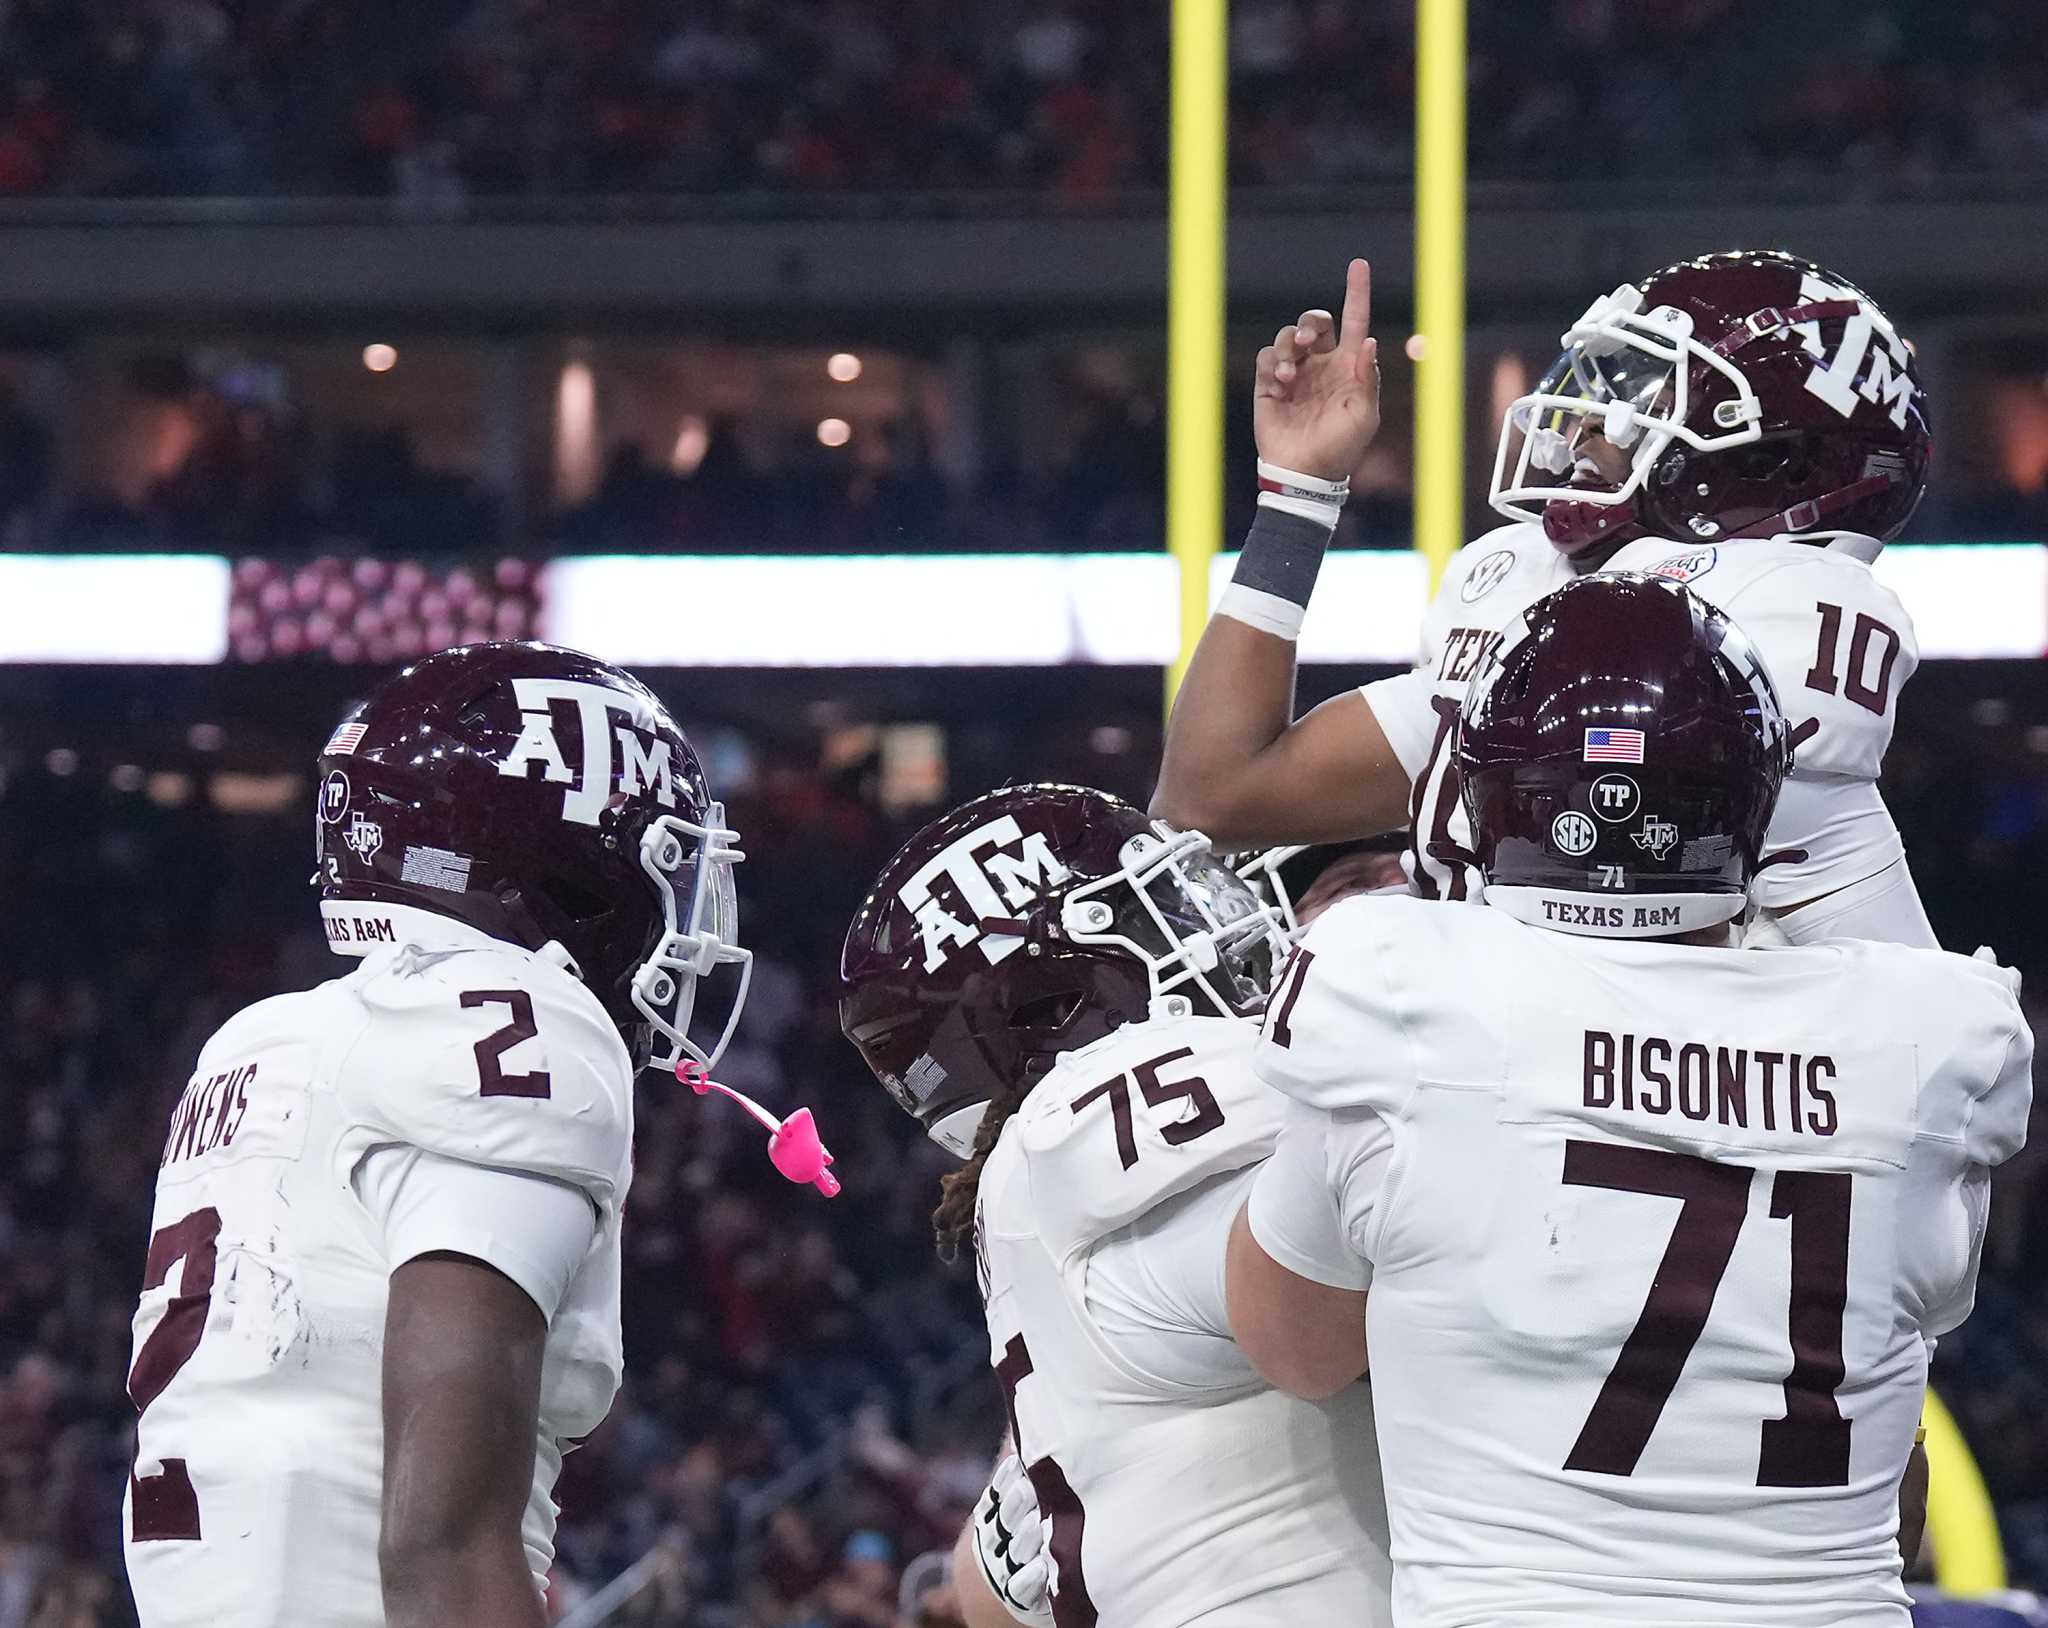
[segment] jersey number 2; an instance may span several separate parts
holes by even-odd
[[[177,1290],[137,1354],[126,1385],[139,1418],[197,1351],[204,1331],[215,1272],[221,1219],[217,1210],[207,1206],[154,1233],[148,1246],[144,1292],[163,1286],[174,1263],[183,1262]],[[164,1458],[159,1473],[145,1478],[131,1473],[131,1540],[136,1542],[201,1538],[200,1515],[196,1496],[184,1458]]]
[[[1563,1466],[1570,1470],[1626,1476],[1632,1474],[1703,1330],[1746,1215],[1753,1170],[1669,1151],[1574,1140],[1566,1142],[1563,1183],[1678,1199],[1682,1206],[1640,1315],[1624,1343]],[[1852,1176],[1841,1172],[1779,1171],[1773,1179],[1770,1216],[1791,1222],[1789,1332],[1793,1364],[1783,1383],[1785,1415],[1762,1421],[1757,1486],[1777,1487],[1843,1486],[1848,1483],[1852,1423],[1842,1418],[1834,1393],[1845,1374],[1843,1343]]]
[[[473,1009],[499,1003],[510,1009],[511,1021],[475,1043],[474,1049],[479,1071],[481,1096],[510,1096],[545,1099],[551,1097],[551,1077],[547,1071],[506,1074],[501,1061],[506,1051],[538,1035],[531,997],[524,989],[464,991],[459,998],[462,1008]]]

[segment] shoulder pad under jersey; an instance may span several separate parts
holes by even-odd
[[[542,1175],[578,1185],[605,1207],[623,1198],[630,1171],[632,1065],[621,1039],[600,1005],[568,972],[520,950],[495,946],[441,950],[404,946],[374,955],[342,984],[363,1014],[360,1035],[340,1063],[336,1085],[345,1127],[339,1154],[344,1180],[365,1151],[379,1144],[405,1144],[464,1161]]]
[[[1886,944],[1844,943],[1844,954],[1882,972],[1878,979],[1859,968],[1857,982],[1868,987],[1873,1004],[1897,1016],[1913,1039],[1921,1074],[1916,1131],[1958,1143],[1969,1162],[1993,1167],[2016,1154],[2026,1139],[2032,1102],[2032,1032],[2020,1003],[2020,974],[1981,952],[1976,957]]]
[[[1478,617],[1495,626],[1508,615],[1558,586],[1564,574],[1563,557],[1534,523],[1520,522],[1495,528],[1469,541],[1447,563],[1441,584],[1425,612],[1423,627],[1423,661],[1433,660],[1448,630]]]
[[[210,1154],[299,1157],[308,1136],[308,1087],[321,1041],[335,1030],[327,988],[271,996],[240,1011],[226,1021],[202,1047],[189,1083],[172,1111],[162,1161],[166,1170]]]
[[[1688,548],[1673,545],[1659,556],[1646,539],[1632,544],[1612,563],[1678,579],[1725,612],[1746,633],[1770,673],[1795,741],[1794,775],[1842,775],[1875,781],[1890,741],[1898,694],[1918,667],[1919,648],[1912,618],[1896,595],[1855,555],[1806,543],[1772,540]]]
[[[1015,1137],[1020,1161],[1028,1175],[1032,1219],[1050,1253],[1060,1261],[1219,1173],[1247,1167],[1271,1153],[1285,1106],[1279,1096],[1256,1080],[1249,1065],[1258,1030],[1246,1020],[1201,1017],[1132,1023],[1092,1046],[1065,1055],[1030,1095],[1005,1137]]]

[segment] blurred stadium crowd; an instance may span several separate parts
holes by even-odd
[[[460,212],[478,200],[601,193],[1030,192],[1076,206],[1163,184],[1164,9],[1093,0],[1009,0],[966,8],[936,0],[771,5],[764,0],[708,0],[686,7],[616,0],[553,8],[531,0],[418,0],[404,7],[355,7],[317,0],[16,0],[0,28],[0,196],[388,196],[423,214]],[[1957,172],[2024,189],[2048,179],[2048,89],[2028,0],[1973,6],[1967,27],[1913,30],[1914,0],[1812,0],[1790,32],[1769,0],[1483,0],[1473,7],[1475,180],[1652,181],[1704,171],[1734,182],[1924,191]],[[1242,185],[1405,183],[1410,171],[1410,21],[1406,7],[1355,0],[1248,0],[1233,9],[1234,173]]]
[[[759,953],[748,1017],[721,1074],[781,1110],[814,1103],[848,1185],[831,1207],[778,1181],[745,1121],[654,1080],[643,1083],[626,1266],[627,1386],[609,1421],[565,1466],[557,1603],[565,1607],[657,1545],[659,1579],[625,1621],[730,1628],[927,1628],[938,1582],[927,1555],[956,1532],[986,1472],[1002,1421],[971,1283],[935,1262],[927,1220],[944,1158],[870,1082],[836,1030],[832,974],[847,913],[909,823],[878,813],[863,769],[771,774],[733,807],[751,857],[743,870],[745,935]],[[111,1628],[131,1621],[111,1508],[128,1469],[132,1416],[120,1400],[153,1174],[169,1110],[201,1039],[240,1004],[334,974],[306,888],[305,818],[225,814],[195,802],[176,808],[20,762],[0,797],[0,871],[21,884],[0,921],[0,1296],[0,1628]],[[2048,1143],[2038,1129],[2027,1153],[2002,1174],[1978,1312],[1939,1355],[1940,1384],[1978,1448],[2020,1580],[2048,1578]],[[1953,944],[1989,939],[2038,980],[2048,969],[2044,882],[2048,874],[2048,809],[2037,786],[1970,741],[1998,733],[1902,731],[1889,789],[1939,927]]]
[[[610,448],[588,494],[559,503],[431,458],[402,414],[361,402],[339,420],[281,394],[250,397],[236,369],[209,378],[158,352],[149,388],[179,423],[179,452],[146,478],[116,483],[81,472],[86,447],[61,448],[51,419],[0,385],[0,552],[198,551],[292,560],[335,554],[391,558],[570,553],[1054,552],[1158,549],[1163,535],[1164,418],[1156,381],[1094,394],[1063,381],[1036,381],[1061,392],[1062,449],[1029,462],[991,454],[971,480],[941,470],[923,427],[908,413],[864,429],[878,447],[824,446],[808,423],[781,435],[722,416],[706,422],[701,455],[685,470],[642,440],[623,435]],[[1904,541],[2006,540],[2048,534],[2048,459],[1971,457],[1983,444],[1966,434],[1944,440],[1940,475]],[[1407,548],[1411,538],[1406,468],[1395,453],[1375,450],[1342,521],[1337,547]],[[2015,409],[2000,433],[2048,444],[2048,386],[2032,376],[2018,397],[1978,395],[1976,376],[1966,377],[1972,414]],[[1250,521],[1250,492],[1229,487],[1225,527],[1234,536]],[[1234,392],[1227,421],[1232,443],[1249,449],[1249,426]],[[73,424],[81,442],[105,426]]]
[[[425,463],[403,424],[322,437],[296,410],[226,400],[214,383],[194,379],[182,393],[201,434],[176,465],[134,497],[57,479],[47,427],[27,411],[0,409],[0,549],[59,551],[190,549],[298,557],[337,552],[398,556],[518,548],[577,551],[818,552],[922,548],[967,551],[1159,547],[1163,450],[1157,418],[1103,436],[1106,455],[1084,469],[994,470],[966,487],[942,478],[914,427],[889,424],[887,462],[880,467],[821,445],[807,429],[758,462],[737,447],[731,423],[713,423],[705,456],[688,474],[678,473],[631,440],[614,449],[592,494],[507,533],[501,510],[510,495],[472,476]],[[1361,505],[1348,524],[1361,543],[1370,532],[1381,546],[1407,546],[1408,503],[1389,493]]]

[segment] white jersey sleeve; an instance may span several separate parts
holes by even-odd
[[[338,1093],[347,1128],[337,1144],[343,1181],[371,1148],[387,1145],[415,1147],[449,1159],[557,1180],[579,1188],[606,1214],[622,1201],[630,1172],[631,1066],[622,1043],[595,1001],[574,980],[533,958],[493,948],[429,951],[406,945],[366,966],[353,991],[370,1019],[339,1070]]]
[[[1335,1113],[1292,1102],[1274,1154],[1260,1170],[1247,1207],[1249,1229],[1268,1257],[1297,1275],[1336,1289],[1366,1290],[1372,1279],[1366,1239],[1394,1140],[1387,1122],[1369,1109]]]
[[[1400,1006],[1398,949],[1383,926],[1390,907],[1406,895],[1364,895],[1342,901],[1319,917],[1287,961],[1270,1002],[1253,1060],[1257,1075],[1286,1096],[1322,1109],[1370,1108],[1386,1113],[1401,1103],[1416,1078],[1417,1050]]]
[[[1772,679],[1792,734],[1795,759],[1767,836],[1770,851],[1803,850],[1804,860],[1771,866],[1758,877],[1758,902],[1773,911],[1820,897],[1883,872],[1903,856],[1903,844],[1876,785],[1894,727],[1897,697],[1918,666],[1919,652],[1912,619],[1899,599],[1852,553],[1788,539],[1684,550],[1648,538],[1628,546],[1609,563],[1613,569],[1644,569],[1685,583],[1728,614],[1754,645]],[[1933,938],[1916,934],[1910,912],[1900,917],[1910,941],[1931,948]]]
[[[1263,1171],[1252,1201],[1250,1222],[1262,1248],[1288,1269],[1330,1286],[1363,1289],[1369,1284],[1379,1197],[1394,1168],[1394,1111],[1414,1086],[1416,1049],[1399,1007],[1394,947],[1385,930],[1386,900],[1369,896],[1343,902],[1319,918],[1287,964],[1269,1007],[1254,1065],[1261,1078],[1293,1100],[1276,1156]]]
[[[1909,865],[1903,855],[1897,861],[1874,874],[1834,890],[1790,910],[1762,913],[1751,928],[1775,929],[1788,943],[1809,944],[1842,938],[1871,940],[1929,949],[1941,947],[1917,892]]]
[[[1453,673],[1459,669],[1467,679],[1482,658],[1478,647],[1491,628],[1472,630],[1459,624],[1471,620],[1470,607],[1514,575],[1529,578],[1527,587],[1502,594],[1502,603],[1522,602],[1549,588],[1547,574],[1553,563],[1527,547],[1526,526],[1508,526],[1480,536],[1451,558],[1437,592],[1425,611],[1416,663],[1411,671],[1365,684],[1360,690],[1411,782],[1423,774],[1440,731],[1443,713],[1436,700],[1445,679],[1461,682]]]
[[[1248,1021],[1204,1017],[1130,1024],[1095,1045],[1063,1055],[1019,1111],[1013,1131],[1032,1197],[1032,1220],[1048,1252],[1062,1266],[1109,1234],[1220,1174],[1244,1168],[1271,1152],[1283,1104],[1253,1078],[1247,1062],[1258,1033]]]
[[[1797,738],[1794,768],[1803,776],[1831,775],[1876,780],[1895,724],[1897,696],[1918,667],[1919,653],[1913,622],[1900,600],[1858,559],[1822,548],[1792,545],[1770,549],[1773,560],[1725,585],[1702,585],[1756,646],[1778,688],[1781,703]]]
[[[1935,965],[1941,976],[1923,989],[1928,1011],[1940,1011],[1943,1031],[1955,1039],[1952,1048],[1929,1049],[1920,1101],[1922,1154],[1908,1171],[1914,1194],[1906,1208],[1915,1221],[1898,1235],[1902,1270],[1923,1334],[1931,1340],[1961,1325],[1972,1309],[1989,1208],[1989,1171],[2014,1155],[2024,1143],[2032,1104],[2033,1035],[2018,1001],[2019,974],[1986,961],[1943,955]]]
[[[1230,1332],[1225,1287],[1225,1262],[1230,1229],[1250,1190],[1255,1168],[1221,1174],[1104,1237],[1088,1256],[1082,1292],[1087,1313],[1109,1346],[1141,1355],[1142,1367],[1163,1389],[1193,1399],[1215,1394],[1241,1393],[1246,1382],[1245,1361]]]
[[[353,1189],[379,1234],[391,1270],[429,1253],[450,1252],[480,1260],[512,1279],[535,1303],[545,1319],[551,1320],[597,1237],[599,1216],[583,1190],[545,1177],[470,1164],[412,1147],[384,1146],[372,1150],[357,1168]]]

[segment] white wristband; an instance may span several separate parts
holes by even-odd
[[[1290,642],[1298,639],[1305,616],[1305,607],[1297,605],[1283,597],[1233,582],[1226,587],[1216,604],[1216,614],[1228,616],[1254,628]]]
[[[1287,469],[1260,459],[1257,464],[1259,505],[1317,522],[1333,529],[1349,494],[1349,480],[1330,481]]]

